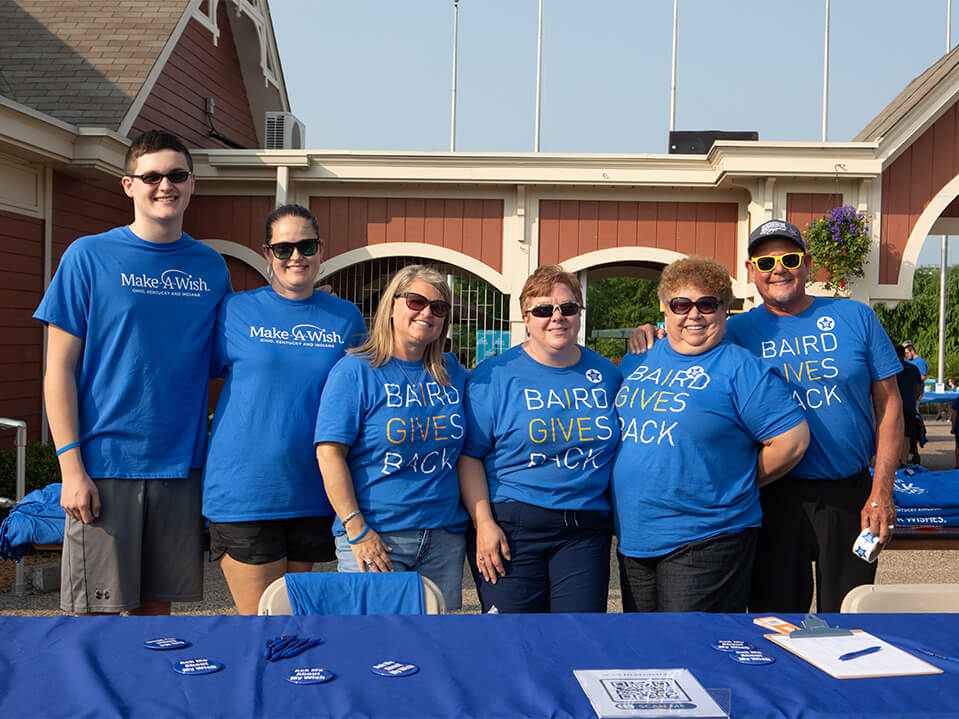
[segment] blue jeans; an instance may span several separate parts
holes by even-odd
[[[505,562],[506,575],[493,584],[484,580],[476,568],[475,532],[470,531],[468,556],[484,613],[496,608],[497,613],[544,613],[605,612],[607,608],[611,523],[608,513],[596,511],[552,510],[520,502],[499,502],[492,505],[494,518],[506,536],[512,558]]]
[[[442,528],[418,530],[400,530],[378,534],[390,549],[389,558],[395,571],[413,571],[429,578],[438,586],[450,611],[460,609],[462,604],[461,592],[465,550],[465,540],[463,532],[455,533]],[[338,535],[335,540],[339,572],[360,572],[359,566],[345,535]]]
[[[624,612],[711,612],[734,613],[745,612],[759,532],[759,528],[749,528],[741,532],[720,535],[685,545],[667,555],[650,558],[629,557],[617,552],[619,563]]]

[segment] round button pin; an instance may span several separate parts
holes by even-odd
[[[143,644],[145,648],[153,650],[173,650],[191,646],[188,641],[176,638],[168,637],[166,638],[161,638],[146,640]]]
[[[740,663],[748,665],[761,665],[770,664],[775,662],[775,658],[759,650],[743,650],[734,652],[728,654],[729,658]]]
[[[381,662],[372,666],[371,671],[375,674],[387,677],[406,677],[415,674],[419,671],[419,667],[413,664],[398,662],[390,660]]]
[[[717,640],[711,644],[713,649],[723,652],[732,652],[755,649],[753,645],[747,642],[740,640]]]
[[[287,677],[287,681],[299,685],[316,684],[325,683],[333,679],[334,675],[329,671],[323,668],[297,668]]]
[[[173,664],[173,670],[183,675],[197,675],[208,674],[216,672],[223,668],[222,663],[203,658],[190,659],[178,661]]]

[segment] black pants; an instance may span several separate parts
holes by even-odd
[[[855,586],[874,583],[877,565],[867,563],[852,553],[852,547],[861,529],[861,510],[871,491],[872,481],[867,469],[849,477],[835,480],[796,478],[788,475],[759,490],[763,519],[753,574],[749,605],[749,612],[777,612],[800,613],[809,611],[812,598],[812,561],[816,562],[816,586],[817,612],[838,612],[844,595]]]
[[[664,556],[649,558],[633,558],[618,553],[624,612],[690,612],[694,611],[734,613],[746,610],[759,528],[750,528],[741,532],[721,535],[687,544]]]

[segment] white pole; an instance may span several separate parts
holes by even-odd
[[[828,138],[828,85],[829,63],[829,42],[830,4],[829,0],[825,0],[824,60],[823,92],[822,107],[822,142],[826,142]]]
[[[457,52],[458,30],[458,4],[459,0],[454,0],[453,37],[452,76],[451,107],[450,149],[451,152],[455,151],[456,121],[456,92],[457,70]]]
[[[544,0],[539,0],[538,19],[537,59],[536,93],[535,116],[534,145],[534,152],[540,152],[541,111],[541,92],[542,70],[542,52],[543,20]]]
[[[671,78],[670,87],[670,109],[669,130],[674,132],[676,124],[675,122],[676,116],[676,89],[677,67],[678,20],[678,0],[673,0],[673,25],[672,48]]]
[[[945,358],[946,308],[948,261],[948,235],[944,234],[941,238],[940,296],[939,301],[939,314],[938,361],[937,384],[943,385],[945,381]],[[951,0],[947,0],[946,41],[946,54],[951,50]],[[937,386],[937,391],[942,388]]]

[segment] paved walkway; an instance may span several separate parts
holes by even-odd
[[[959,583],[959,550],[939,551],[930,550],[900,551],[889,550],[880,554],[877,583]],[[208,563],[205,580],[205,598],[202,602],[177,605],[174,610],[179,614],[235,614],[230,595],[218,565]],[[954,467],[954,438],[949,432],[948,422],[926,417],[928,442],[921,452],[922,464],[931,470],[945,470]],[[23,597],[17,597],[9,593],[0,594],[0,615],[58,615],[58,595],[54,592]],[[611,557],[611,576],[608,608],[610,612],[621,612],[621,596],[615,559]],[[480,611],[473,582],[468,572],[464,572],[463,612],[474,613]],[[335,569],[335,563],[317,564],[316,571],[331,571]]]

